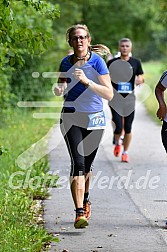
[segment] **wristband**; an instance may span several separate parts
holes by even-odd
[[[91,81],[90,79],[86,85],[88,89],[93,83],[92,79]]]

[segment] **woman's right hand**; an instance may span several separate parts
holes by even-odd
[[[59,96],[63,95],[64,91],[64,89],[65,88],[61,87],[58,86],[54,88],[54,91],[55,95]]]
[[[64,95],[63,94],[67,86],[67,82],[65,81],[63,82],[59,82],[58,84],[54,89],[54,94],[58,96]]]

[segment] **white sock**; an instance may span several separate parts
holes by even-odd
[[[128,154],[128,151],[123,151],[122,154]]]

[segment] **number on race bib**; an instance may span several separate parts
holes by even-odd
[[[104,112],[97,112],[99,113],[91,114],[89,116],[89,121],[88,128],[86,129],[90,130],[103,129],[104,129],[106,125],[106,121]]]

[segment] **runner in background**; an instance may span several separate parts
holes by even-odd
[[[110,73],[112,84],[114,88],[114,98],[109,102],[109,106],[111,110],[114,129],[114,142],[115,146],[114,150],[114,154],[117,158],[121,153],[122,139],[121,141],[120,137],[123,131],[124,133],[123,147],[122,158],[122,162],[129,162],[128,151],[132,137],[131,131],[135,113],[135,91],[134,93],[135,86],[144,83],[143,71],[140,60],[130,56],[132,49],[132,41],[128,38],[122,38],[119,42],[119,46],[118,50],[120,53],[120,57],[113,58],[107,63]]]
[[[164,97],[164,93],[167,88],[167,70],[165,71],[164,71],[160,79],[155,88],[155,93],[157,100],[159,104],[159,107],[156,114],[157,114],[157,117],[163,122],[161,130],[161,136],[162,142],[166,152],[167,154],[167,106]]]

